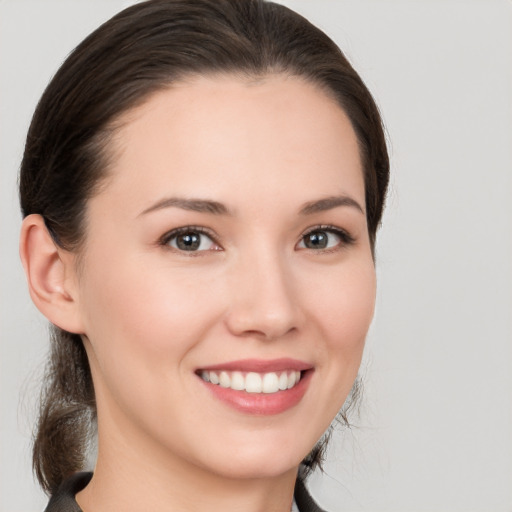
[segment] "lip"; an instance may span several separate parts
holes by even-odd
[[[199,372],[204,370],[207,371],[219,371],[223,370],[230,371],[253,372],[260,373],[276,372],[288,370],[301,371],[311,370],[313,365],[300,360],[289,358],[280,358],[272,360],[250,359],[237,360],[210,366],[202,367],[197,370]]]
[[[281,414],[297,405],[303,398],[309,386],[314,370],[313,365],[294,359],[285,358],[268,361],[262,360],[248,359],[204,367],[197,371],[216,371],[220,370],[263,373],[290,370],[301,371],[301,379],[293,388],[272,393],[249,393],[245,391],[240,391],[207,382],[197,375],[199,381],[213,397],[234,410],[248,415],[265,416]]]

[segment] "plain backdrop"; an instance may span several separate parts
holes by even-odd
[[[385,120],[390,142],[392,178],[387,210],[378,242],[378,302],[362,369],[366,388],[361,413],[351,430],[336,434],[324,475],[313,475],[309,485],[318,502],[329,511],[489,511],[512,511],[512,2],[505,0],[304,0],[285,2],[308,17],[334,38],[360,73],[376,98]],[[16,177],[30,118],[43,88],[70,50],[101,22],[132,2],[119,0],[0,0],[0,248],[1,252],[0,315],[1,400],[0,505],[1,512],[27,512],[43,510],[46,500],[31,477],[30,440],[38,383],[47,347],[46,322],[30,303],[18,257],[17,240],[21,220],[17,202]]]

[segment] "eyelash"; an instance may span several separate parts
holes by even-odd
[[[331,233],[339,237],[341,241],[339,244],[331,248],[315,250],[309,249],[313,252],[326,253],[335,252],[346,247],[353,245],[357,240],[349,233],[345,230],[335,226],[331,225],[318,225],[307,229],[305,233],[301,235],[298,243],[306,237],[311,234],[317,232],[326,232]]]
[[[214,233],[210,230],[200,226],[189,225],[174,229],[164,234],[159,240],[158,244],[167,248],[167,249],[176,251],[181,253],[185,253],[189,256],[198,256],[207,251],[183,251],[170,247],[169,244],[173,239],[181,235],[189,233],[196,233],[204,235],[211,239],[214,244],[220,246]]]
[[[198,256],[208,251],[184,251],[170,247],[169,244],[173,239],[181,235],[189,233],[196,233],[205,235],[211,239],[213,243],[221,247],[214,233],[210,230],[200,226],[189,225],[174,229],[166,233],[159,239],[158,244],[167,248],[181,253],[185,253],[189,256]],[[338,227],[331,225],[318,225],[307,229],[298,240],[297,244],[304,240],[309,235],[316,232],[325,232],[333,234],[339,237],[341,242],[334,247],[325,249],[308,249],[312,252],[327,253],[334,252],[355,243],[355,238],[346,231]]]

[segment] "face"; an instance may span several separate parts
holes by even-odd
[[[342,405],[356,377],[374,307],[375,275],[366,223],[363,174],[355,134],[345,114],[333,100],[315,86],[295,78],[272,76],[255,83],[225,76],[190,80],[153,95],[147,102],[125,116],[114,143],[113,160],[105,187],[89,201],[86,239],[78,282],[80,313],[97,396],[101,454],[115,443],[161,464],[179,464],[230,477],[266,477],[294,469],[322,435]]]

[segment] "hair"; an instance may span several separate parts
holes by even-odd
[[[230,73],[251,78],[257,78],[276,73],[299,77],[316,85],[333,97],[348,116],[358,140],[364,176],[367,224],[372,251],[384,204],[389,175],[389,163],[382,121],[377,107],[368,89],[337,46],[330,38],[300,15],[283,6],[262,0],[150,0],[129,7],[110,19],[91,34],[68,56],[45,90],[36,108],[28,133],[20,173],[20,201],[23,216],[40,213],[55,243],[65,250],[79,252],[85,237],[87,202],[98,190],[105,178],[109,162],[109,145],[121,115],[144,102],[154,93],[191,76]],[[53,493],[67,476],[84,468],[88,443],[94,429],[96,409],[91,373],[81,337],[52,325],[51,350],[40,401],[39,419],[34,436],[33,469],[45,492]],[[321,441],[303,462],[306,473],[320,464],[325,443]],[[350,397],[357,395],[357,382]],[[342,411],[342,421],[347,423],[347,418]]]

